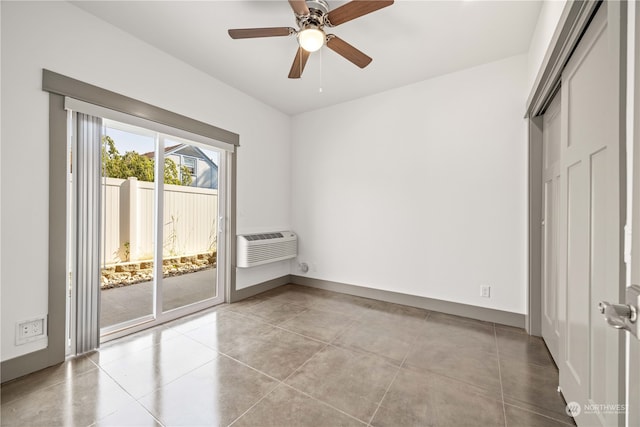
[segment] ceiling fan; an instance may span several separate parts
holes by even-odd
[[[325,33],[325,27],[333,27],[386,7],[394,3],[394,0],[353,0],[331,11],[326,0],[288,0],[290,5],[293,10],[299,30],[289,27],[254,28],[244,29],[232,29],[228,30],[229,35],[234,39],[287,36],[296,35],[299,45],[298,49],[289,73],[289,78],[300,78],[311,52],[317,51],[325,44],[334,51],[359,67],[364,68],[372,61],[370,57],[335,35]]]

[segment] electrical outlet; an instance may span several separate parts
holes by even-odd
[[[47,332],[46,329],[46,318],[40,318],[22,321],[16,324],[16,332],[15,337],[16,345],[20,345],[46,337]]]
[[[480,288],[480,295],[481,297],[490,298],[490,285],[481,285]]]

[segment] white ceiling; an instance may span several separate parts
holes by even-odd
[[[294,36],[253,39],[231,40],[226,31],[230,28],[297,26],[287,0],[267,1],[235,1],[90,1],[72,2],[77,6],[167,53],[287,114],[301,113],[413,83],[429,78],[526,52],[542,5],[540,1],[420,1],[398,0],[393,5],[329,30],[373,58],[373,62],[362,70],[326,47],[311,55],[301,79],[291,79],[287,76],[297,49],[297,42]],[[328,0],[332,9],[346,2]]]

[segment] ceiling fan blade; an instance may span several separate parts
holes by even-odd
[[[372,58],[368,56],[345,41],[334,35],[329,35],[327,43],[327,47],[345,58],[359,67],[362,68],[366,67],[372,60]]]
[[[311,53],[299,47],[288,76],[290,78],[300,78],[301,76],[307,61]]]
[[[228,33],[232,39],[256,38],[265,37],[287,36],[296,32],[294,29],[289,27],[272,27],[270,28],[260,28],[238,29],[229,29]]]
[[[305,0],[289,0],[289,3],[291,7],[296,15],[308,15],[310,12]]]
[[[329,12],[327,16],[330,26],[336,26],[362,16],[386,7],[394,3],[394,0],[352,0],[352,1],[341,6]]]

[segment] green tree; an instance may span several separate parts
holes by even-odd
[[[129,151],[122,155],[118,151],[113,140],[110,136],[104,136],[102,149],[103,167],[104,175],[113,178],[126,179],[130,177],[135,177],[141,181],[153,182],[154,177],[154,159],[148,157],[140,154],[134,151]],[[192,178],[188,169],[184,166],[178,167],[172,159],[166,158],[164,170],[164,183],[168,184],[189,186],[192,182]]]

